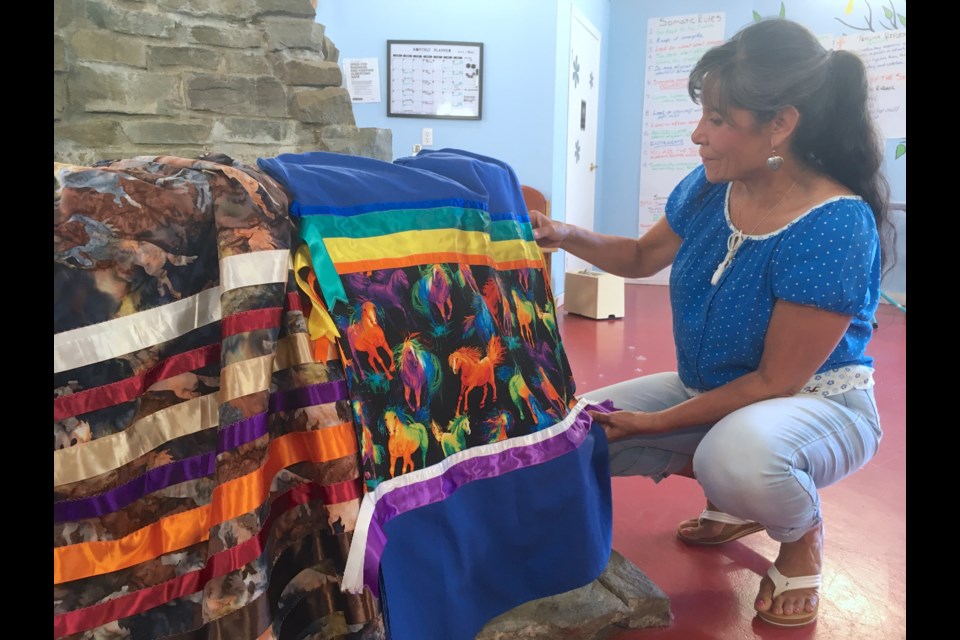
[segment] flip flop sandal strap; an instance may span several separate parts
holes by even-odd
[[[774,584],[775,588],[773,594],[774,598],[788,590],[812,588],[820,589],[822,582],[822,576],[818,575],[791,577],[783,576],[773,564],[768,570],[767,574]]]
[[[700,519],[703,519],[733,525],[737,525],[756,524],[752,521],[744,520],[723,512],[704,509],[700,515]]]

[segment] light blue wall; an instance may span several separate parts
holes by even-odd
[[[357,126],[392,129],[394,158],[410,155],[414,144],[420,143],[422,128],[433,128],[434,148],[453,147],[495,157],[511,164],[522,182],[541,189],[550,199],[554,148],[555,61],[558,3],[546,0],[318,0],[317,20],[340,51],[340,58],[379,58],[382,103],[353,105]],[[386,43],[389,39],[467,41],[484,43],[482,120],[460,121],[387,117]]]

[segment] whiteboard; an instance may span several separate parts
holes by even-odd
[[[387,116],[401,117],[480,120],[482,115],[482,93],[483,43],[403,40],[388,40],[388,82],[389,98]]]
[[[723,43],[726,17],[723,11],[675,16],[649,18],[647,28],[646,67],[640,152],[641,168],[639,179],[639,235],[643,235],[664,215],[666,202],[674,187],[700,163],[699,150],[690,137],[701,116],[701,108],[690,100],[687,87],[689,73],[704,53],[713,47]],[[670,267],[652,276],[631,281],[646,284],[669,284]]]

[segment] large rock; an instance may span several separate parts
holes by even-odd
[[[65,28],[74,23],[77,14],[78,4],[82,12],[82,0],[58,0],[53,3],[54,7],[54,27],[57,29]]]
[[[62,74],[54,73],[54,119],[56,120],[60,118],[65,110],[67,105],[67,97],[65,76]]]
[[[261,143],[241,143],[219,142],[211,148],[250,165],[256,166],[257,159],[261,157],[274,157],[283,153],[295,153],[303,151],[290,145],[272,145]]]
[[[259,13],[287,15],[315,18],[315,11],[314,4],[309,0],[255,0]]]
[[[118,9],[110,3],[87,0],[87,18],[98,27],[126,34],[164,38],[173,37],[177,24],[176,20],[166,14],[150,13],[138,11]]]
[[[320,150],[372,158],[389,162],[393,161],[392,152],[392,130],[376,128],[359,128],[347,125],[329,125],[316,130],[314,144]],[[309,141],[304,140],[305,146],[310,147]]]
[[[277,66],[282,69],[283,78],[287,84],[292,85],[326,87],[339,87],[342,83],[342,73],[337,63],[322,60],[320,56],[301,51],[283,50],[276,55]]]
[[[212,139],[219,141],[253,143],[277,143],[284,142],[287,137],[288,127],[296,123],[289,120],[269,120],[253,118],[225,118],[216,122],[213,130]]]
[[[287,117],[286,100],[283,85],[273,77],[246,78],[242,77],[226,77],[215,75],[198,75],[186,78],[186,92],[190,109],[242,115],[254,115],[272,117]]]
[[[240,49],[253,48],[261,46],[263,38],[260,31],[245,25],[241,27],[221,27],[206,25],[201,25],[190,28],[190,37],[196,43],[214,46]]]
[[[326,125],[327,124],[338,124],[355,125],[355,119],[351,100],[347,90],[339,87],[330,87],[321,89],[308,89],[294,90],[291,110],[294,116],[302,122]]]
[[[56,35],[54,37],[54,64],[53,71],[62,71],[66,70],[65,53],[64,42],[62,38]]]
[[[323,25],[303,18],[269,17],[262,20],[267,36],[268,50],[275,51],[286,49],[307,49],[319,53],[322,49],[325,30]]]
[[[143,40],[136,37],[118,34],[110,31],[85,29],[72,34],[70,42],[75,59],[85,61],[98,61],[114,63],[142,68],[146,68],[146,46]]]
[[[139,144],[203,144],[209,139],[213,124],[209,122],[199,122],[136,120],[124,122],[121,126],[124,133],[130,141]]]
[[[156,0],[158,6],[165,11],[179,13],[195,17],[214,17],[220,19],[224,18],[236,21],[244,21],[256,15],[259,11],[256,0]]]
[[[339,56],[339,51],[335,44],[328,37],[324,36],[322,51],[325,60],[333,62],[338,62]]]
[[[85,166],[89,166],[95,163],[106,160],[116,160],[133,155],[128,148],[100,147],[89,147],[68,139],[60,138],[54,138],[54,157],[56,161]]]
[[[182,111],[183,105],[180,97],[179,82],[177,77],[137,70],[106,69],[94,68],[78,63],[68,75],[67,86],[71,107],[90,113],[99,112],[142,114],[171,115]]]
[[[256,50],[247,51],[231,50],[224,50],[220,52],[224,66],[222,72],[229,77],[240,75],[265,76],[276,74],[262,51]]]
[[[669,598],[635,566],[614,550],[607,567],[597,580],[576,590],[526,603],[490,621],[477,636],[477,640],[600,640],[624,629],[631,629],[668,626],[670,622]]]
[[[170,67],[176,70],[184,68],[215,70],[220,66],[220,57],[218,52],[198,47],[176,46],[150,46],[148,60],[150,68],[159,67]]]
[[[86,118],[69,122],[54,123],[54,140],[70,140],[85,146],[94,148],[110,146],[122,141],[119,131],[120,127],[116,118]]]

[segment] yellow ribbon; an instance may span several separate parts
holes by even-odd
[[[294,272],[296,281],[301,290],[309,297],[312,303],[312,309],[307,320],[307,326],[310,337],[313,341],[323,340],[332,341],[341,336],[325,306],[310,283],[304,280],[301,274],[301,269],[307,269],[310,275],[309,277],[313,275],[313,269],[309,249],[306,243],[301,243],[294,255]]]

